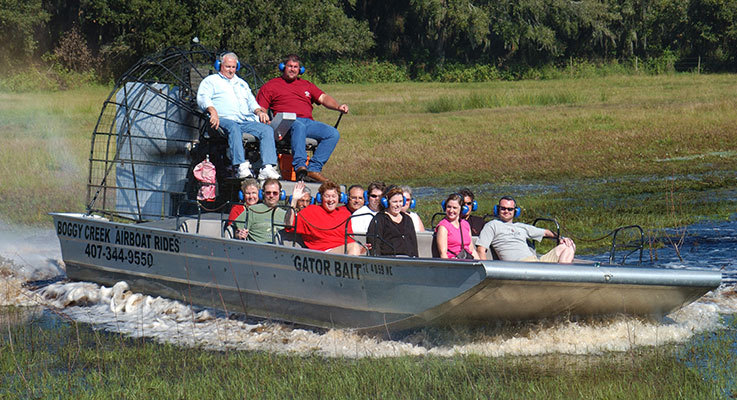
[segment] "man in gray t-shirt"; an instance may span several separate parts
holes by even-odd
[[[537,261],[567,263],[572,262],[575,252],[575,245],[570,238],[560,237],[559,245],[546,254],[540,257],[527,245],[527,239],[541,241],[543,237],[556,238],[555,234],[549,230],[522,223],[513,222],[516,212],[516,202],[512,197],[506,196],[501,198],[497,207],[498,219],[488,222],[481,231],[477,243],[477,251],[481,259],[487,259],[486,253],[488,248],[493,248],[501,260],[510,261]]]

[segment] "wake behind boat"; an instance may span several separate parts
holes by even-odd
[[[223,142],[209,131],[207,121],[194,103],[195,86],[207,73],[214,54],[201,48],[188,51],[170,49],[141,61],[123,76],[104,105],[92,138],[87,214],[52,213],[69,279],[112,285],[125,280],[133,290],[233,312],[327,328],[352,328],[369,331],[394,331],[429,325],[482,324],[498,320],[522,320],[564,315],[626,314],[659,317],[693,301],[721,284],[720,271],[617,266],[594,263],[556,264],[525,262],[443,260],[431,257],[432,233],[418,234],[419,258],[336,255],[300,247],[298,238],[280,229],[273,245],[232,239],[227,235],[227,216],[207,210],[226,210],[237,198],[237,183],[219,174],[215,183],[199,183],[192,174],[193,167],[209,155],[219,172],[224,169]],[[216,185],[216,198],[211,203],[194,200],[201,185]],[[247,156],[256,158],[251,138],[243,138]],[[253,68],[246,68],[252,78],[252,87],[259,87]],[[113,222],[125,219],[135,223]]]

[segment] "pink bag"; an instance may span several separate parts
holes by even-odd
[[[193,171],[194,176],[200,183],[200,188],[198,192],[197,199],[211,201],[215,199],[216,195],[216,170],[214,165],[209,160],[209,154],[204,161],[196,165]]]

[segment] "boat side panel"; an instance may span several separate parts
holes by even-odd
[[[156,295],[188,300],[194,303],[230,309],[246,308],[249,314],[278,318],[321,326],[345,326],[362,327],[415,315],[452,299],[474,287],[486,277],[481,264],[464,263],[460,266],[411,259],[355,257],[329,254],[309,250],[202,236],[142,226],[112,223],[93,219],[54,215],[68,276],[73,279],[92,281],[108,285],[114,284],[113,279],[128,281],[133,289]]]

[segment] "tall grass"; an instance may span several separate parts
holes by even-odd
[[[102,103],[109,91],[108,87],[91,86],[65,92],[0,93],[0,131],[2,135],[2,150],[0,154],[0,216],[11,217],[15,222],[37,223],[46,219],[45,214],[52,210],[82,210],[85,197],[87,162],[89,155],[89,140]]]
[[[352,108],[340,122],[341,139],[323,173],[341,183],[365,183],[378,179],[386,182],[438,187],[495,187],[534,182],[555,182],[574,185],[564,193],[529,194],[541,198],[536,213],[558,215],[567,208],[579,210],[572,217],[582,225],[596,224],[606,199],[620,193],[640,196],[643,201],[623,207],[618,220],[636,216],[650,221],[659,218],[651,200],[670,190],[660,183],[669,176],[678,176],[675,195],[698,201],[699,193],[733,187],[737,168],[737,122],[734,75],[675,74],[652,76],[608,75],[604,77],[534,81],[471,83],[407,83],[323,86],[326,91]],[[58,210],[83,211],[90,135],[109,87],[88,87],[62,92],[0,93],[0,130],[4,137],[0,160],[0,216],[25,223],[48,221],[45,213]],[[316,119],[334,124],[338,114],[319,106],[315,112]],[[698,215],[724,216],[724,207],[715,205],[713,213],[697,205]],[[426,219],[437,210],[435,203],[427,205]],[[490,198],[482,199],[483,211],[488,214]],[[638,184],[637,176],[654,177],[648,182]],[[489,197],[497,196],[493,188]]]
[[[631,399],[670,398],[699,399],[728,398],[737,393],[734,377],[737,370],[732,360],[735,345],[734,320],[723,330],[699,336],[686,345],[634,349],[624,353],[610,353],[593,356],[502,357],[460,356],[449,359],[432,356],[417,358],[413,357],[352,359],[329,359],[316,356],[295,356],[253,352],[215,352],[155,343],[92,330],[86,325],[46,319],[22,324],[3,323],[0,335],[0,398],[160,398],[165,399],[312,398],[489,398],[512,399],[524,398],[565,399],[570,398]]]
[[[666,176],[713,171],[734,171],[737,159],[731,151],[737,144],[737,114],[728,111],[736,107],[734,75],[707,75],[675,74],[664,76],[627,76],[539,81],[441,84],[434,83],[384,84],[353,86],[336,85],[325,87],[328,93],[351,106],[351,114],[343,118],[340,126],[341,140],[324,173],[341,182],[366,182],[379,178],[385,181],[437,186],[620,177],[631,175]],[[317,109],[317,118],[332,124],[338,116],[333,112]]]
[[[486,95],[478,93],[473,93],[460,97],[442,96],[428,102],[426,106],[427,113],[439,113],[473,109],[494,108],[521,106],[547,106],[571,104],[575,104],[583,101],[578,94],[571,92],[563,91],[565,92],[549,93],[542,92],[538,93],[505,93],[498,95]]]

